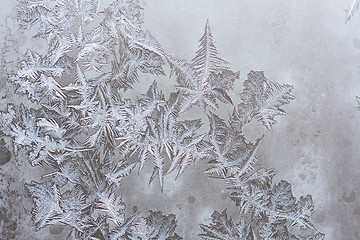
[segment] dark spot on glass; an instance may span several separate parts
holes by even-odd
[[[350,203],[350,202],[354,202],[356,197],[355,194],[355,193],[353,190],[347,197],[345,192],[344,191],[342,198],[345,202]]]
[[[195,198],[193,196],[189,196],[188,199],[188,201],[190,204],[195,202]]]
[[[15,231],[17,228],[17,222],[15,221],[11,221],[7,226],[8,229],[12,231]]]
[[[62,232],[64,228],[64,226],[58,225],[53,225],[49,227],[49,232],[53,235],[59,235],[61,232],[62,234]]]
[[[360,207],[358,207],[354,209],[352,214],[355,215],[360,215]]]
[[[1,145],[0,146],[0,165],[3,165],[9,162],[11,158],[11,154],[10,152],[5,146]]]

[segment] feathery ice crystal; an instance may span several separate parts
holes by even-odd
[[[164,176],[176,170],[178,179],[189,165],[202,161],[208,162],[207,175],[221,179],[234,191],[230,196],[241,213],[235,223],[225,210],[221,212],[214,211],[210,225],[200,224],[202,232],[198,236],[203,239],[306,239],[319,240],[324,238],[324,234],[317,232],[310,219],[314,209],[311,195],[297,199],[293,196],[289,182],[271,183],[276,170],[255,167],[256,155],[262,141],[262,136],[253,143],[248,143],[242,133],[242,127],[257,118],[269,131],[276,122],[275,117],[286,113],[281,107],[293,100],[292,86],[268,80],[261,71],[251,71],[244,82],[244,88],[237,101],[232,100],[228,93],[239,78],[239,72],[234,72],[227,67],[227,62],[219,57],[208,21],[194,59],[190,61],[178,59],[166,53],[153,36],[141,28],[143,11],[140,0],[116,0],[104,9],[100,0],[18,0],[17,17],[19,26],[24,30],[38,28],[38,33],[33,37],[47,42],[47,49],[44,55],[28,50],[15,71],[9,72],[8,80],[16,87],[16,93],[26,95],[29,100],[37,104],[37,109],[9,104],[6,111],[0,113],[0,132],[12,138],[15,154],[25,151],[31,165],[47,165],[53,170],[40,180],[25,185],[35,204],[32,214],[36,228],[40,229],[50,224],[64,224],[72,227],[68,239],[183,239],[175,233],[177,222],[175,215],[152,211],[146,217],[138,214],[128,217],[124,216],[125,204],[122,199],[120,183],[136,167],[140,172],[148,160],[153,160],[153,172],[150,181],[157,178],[163,192]],[[139,72],[154,75],[165,75],[163,65],[168,64],[178,83],[167,99],[154,81],[146,93],[134,100],[123,98],[123,93],[139,81]],[[201,133],[202,119],[179,120],[181,115],[193,107],[201,109],[210,122],[208,132]],[[236,106],[228,120],[223,119],[216,113],[221,103]],[[305,236],[292,234],[290,230],[297,227],[307,231]]]

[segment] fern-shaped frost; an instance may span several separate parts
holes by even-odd
[[[272,82],[265,78],[264,73],[259,71],[251,71],[248,75],[248,79],[244,81],[244,90],[240,95],[242,102],[238,106],[236,121],[238,121],[241,126],[249,122],[254,118],[258,119],[269,131],[276,122],[277,121],[273,118],[279,115],[284,115],[285,111],[280,108],[287,103],[296,98],[291,94],[292,86],[286,84],[282,85],[276,82]]]
[[[235,224],[231,218],[232,217],[228,218],[227,214],[226,209],[220,213],[216,211],[212,214],[212,223],[209,225],[201,224],[200,226],[204,233],[198,235],[203,239],[210,240],[237,240],[239,239],[250,240],[252,235],[250,225],[246,225],[245,220],[238,224]]]
[[[261,143],[262,138],[258,139],[255,144],[247,143],[245,142],[245,138],[238,132],[227,125],[224,120],[220,118],[212,112],[209,117],[210,123],[209,138],[215,154],[215,159],[209,162],[210,168],[204,172],[211,175],[214,174],[221,178],[228,178],[232,176],[240,176],[251,171],[256,160],[256,154]]]
[[[189,166],[202,161],[208,162],[207,175],[220,179],[228,184],[229,195],[239,210],[238,219],[232,219],[225,210],[221,213],[214,211],[211,224],[200,224],[203,233],[198,235],[203,239],[297,239],[320,240],[325,236],[316,231],[310,219],[315,209],[310,195],[297,199],[292,195],[290,183],[283,181],[273,186],[272,180],[276,173],[273,169],[256,168],[255,162],[263,137],[258,138],[254,143],[247,142],[240,128],[255,118],[269,129],[276,123],[275,116],[286,114],[282,107],[293,99],[292,86],[269,81],[262,72],[251,71],[240,95],[240,102],[227,122],[209,109],[216,111],[221,107],[220,103],[234,105],[229,93],[240,72],[234,72],[227,67],[227,62],[219,56],[208,21],[200,40],[199,49],[191,61],[181,60],[167,53],[152,34],[142,29],[143,11],[141,0],[117,0],[109,4],[100,0],[18,0],[17,19],[21,30],[36,28],[37,32],[33,40],[43,39],[45,54],[28,50],[18,65],[18,70],[9,73],[9,82],[15,86],[16,93],[23,94],[38,107],[34,109],[22,104],[18,106],[9,104],[6,111],[0,113],[0,132],[12,138],[15,156],[24,153],[32,165],[46,166],[52,170],[42,176],[42,183],[33,182],[26,187],[35,204],[32,214],[36,228],[40,229],[50,224],[62,224],[72,227],[67,240],[103,239],[108,240],[131,239],[159,239],[174,240],[183,239],[175,233],[177,222],[175,215],[152,210],[147,217],[139,213],[126,218],[121,184],[124,178],[128,177],[137,165],[140,173],[147,163],[154,168],[149,182],[157,178],[162,192],[168,176],[175,171],[177,180]],[[156,76],[165,74],[165,61],[170,65],[170,75],[174,74],[177,81],[176,91],[165,97],[155,79],[145,93],[133,99],[126,99],[122,94],[139,81],[143,73]],[[202,119],[186,119],[182,113],[195,106],[207,113],[210,125],[208,131],[203,132]],[[313,231],[312,235],[302,236],[291,233],[293,228]],[[348,20],[358,7],[358,0],[349,9]]]
[[[346,18],[345,23],[347,23],[351,19],[355,12],[356,11],[358,10],[360,3],[360,1],[358,0],[350,0],[348,5],[345,10],[346,12]]]
[[[38,229],[42,228],[50,224],[58,223],[61,218],[63,211],[60,207],[60,203],[61,199],[59,190],[56,185],[52,185],[52,184],[48,182],[42,183],[33,182],[33,183],[26,185],[26,187],[30,194],[33,198],[35,202],[35,209],[33,209],[33,220],[37,228]]]
[[[196,105],[198,105],[204,112],[208,106],[215,110],[219,109],[218,101],[232,104],[232,101],[227,91],[231,89],[235,80],[239,78],[239,72],[235,73],[228,69],[225,65],[227,62],[221,59],[214,44],[212,35],[208,21],[205,27],[205,31],[200,40],[200,48],[197,52],[196,55],[191,64],[183,60],[179,60],[169,56],[167,58],[173,72],[175,72],[178,78],[177,80],[180,86],[177,88],[182,92],[183,96],[181,112],[185,111]]]

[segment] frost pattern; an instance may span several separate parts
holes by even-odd
[[[184,60],[180,60],[169,56],[168,61],[172,70],[177,76],[178,88],[182,94],[183,98],[181,105],[181,113],[192,107],[197,105],[205,112],[206,108],[210,107],[215,110],[219,109],[218,101],[226,103],[233,103],[227,92],[231,89],[235,80],[239,78],[239,72],[234,73],[225,66],[226,62],[218,56],[218,52],[214,44],[209,22],[207,20],[204,33],[200,40],[200,47],[191,63]]]
[[[345,23],[349,22],[353,15],[354,15],[355,11],[357,11],[359,7],[360,3],[360,1],[358,0],[351,0],[347,6],[345,10],[346,12],[346,18]]]
[[[272,169],[256,169],[256,155],[264,137],[260,137],[253,143],[247,142],[242,133],[242,127],[257,118],[269,131],[276,122],[275,117],[286,114],[282,107],[293,99],[292,86],[268,80],[261,71],[251,71],[244,83],[244,90],[235,101],[230,98],[229,92],[240,75],[227,67],[227,62],[219,57],[208,20],[197,52],[192,61],[180,60],[168,54],[151,34],[141,28],[143,12],[141,0],[117,0],[103,9],[101,0],[19,0],[17,10],[18,25],[24,30],[37,27],[38,33],[32,37],[47,42],[46,54],[28,50],[18,65],[18,69],[9,73],[8,81],[16,88],[16,93],[27,96],[28,100],[36,104],[36,108],[9,104],[6,111],[0,112],[0,131],[12,138],[15,154],[25,153],[31,165],[48,166],[52,171],[42,177],[41,182],[33,181],[25,186],[35,203],[32,213],[34,223],[37,230],[51,224],[64,224],[72,227],[68,239],[183,239],[175,233],[177,222],[175,215],[150,210],[149,216],[134,215],[127,218],[124,213],[126,206],[121,195],[121,183],[136,167],[139,173],[150,159],[153,166],[150,182],[157,178],[162,193],[166,175],[177,171],[176,179],[180,177],[189,166],[201,161],[209,162],[205,174],[225,181],[234,192],[229,196],[239,208],[240,214],[239,221],[232,221],[225,210],[221,213],[214,211],[211,224],[200,224],[203,233],[198,235],[204,239],[323,239],[323,234],[317,232],[310,219],[314,209],[311,196],[301,197],[297,200],[293,197],[290,184],[285,181],[273,185],[272,180],[276,172]],[[167,63],[177,80],[176,90],[166,98],[155,80],[150,86],[147,92],[134,99],[123,98],[123,93],[131,88],[139,79],[139,72],[157,76],[165,74],[163,66]],[[202,119],[183,119],[181,114],[193,107],[198,107],[208,116],[209,126],[208,132],[201,132]],[[220,104],[236,106],[228,121],[216,114]],[[290,230],[295,227],[314,231],[306,237],[291,234]]]

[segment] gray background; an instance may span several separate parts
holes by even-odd
[[[246,127],[245,132],[249,141],[266,134],[258,156],[260,166],[273,167],[279,172],[275,180],[285,179],[291,183],[295,197],[312,194],[315,205],[314,222],[319,231],[325,233],[328,240],[351,239],[360,239],[360,181],[359,177],[360,135],[360,117],[355,96],[360,94],[360,10],[349,23],[344,25],[346,1],[324,0],[189,0],[148,0],[145,9],[145,23],[143,28],[149,30],[167,52],[179,58],[190,60],[194,57],[207,18],[209,20],[216,45],[222,58],[228,61],[232,70],[240,70],[241,78],[235,85],[232,97],[234,102],[240,102],[237,98],[247,74],[250,70],[263,70],[267,79],[293,85],[296,100],[285,107],[287,115],[283,116],[270,132],[255,123]],[[188,239],[200,232],[198,223],[208,220],[213,210],[234,209],[234,204],[226,198],[223,184],[198,174],[204,168],[204,164],[199,164],[196,168],[192,167],[177,181],[172,181],[173,176],[167,177],[165,184],[165,193],[160,195],[157,183],[147,185],[149,171],[145,171],[139,178],[135,174],[125,181],[123,187],[125,192],[124,199],[128,204],[129,214],[137,206],[138,211],[145,212],[150,209],[176,213],[179,221],[178,233]],[[30,221],[31,200],[24,196],[23,184],[39,177],[47,169],[31,168],[24,158],[15,160],[14,155],[10,163],[0,167],[0,171],[2,192],[0,202],[5,208],[10,218],[17,220],[16,239],[63,239],[68,229],[59,227],[48,227],[36,233]],[[7,33],[6,25],[11,26],[11,21],[3,21],[8,14],[13,14],[13,1],[1,0],[1,33],[0,43],[2,44]],[[18,98],[11,95],[11,91],[3,76],[1,81],[1,108],[8,102]],[[167,78],[159,78],[159,86],[166,92],[173,89],[174,81]],[[152,82],[146,80],[129,93],[136,95],[136,91],[143,92]],[[230,111],[224,108],[223,117]],[[31,44],[32,40],[27,38],[27,44]],[[4,219],[0,224],[4,228]],[[232,213],[236,219],[236,211]],[[144,76],[151,80],[155,78]]]

